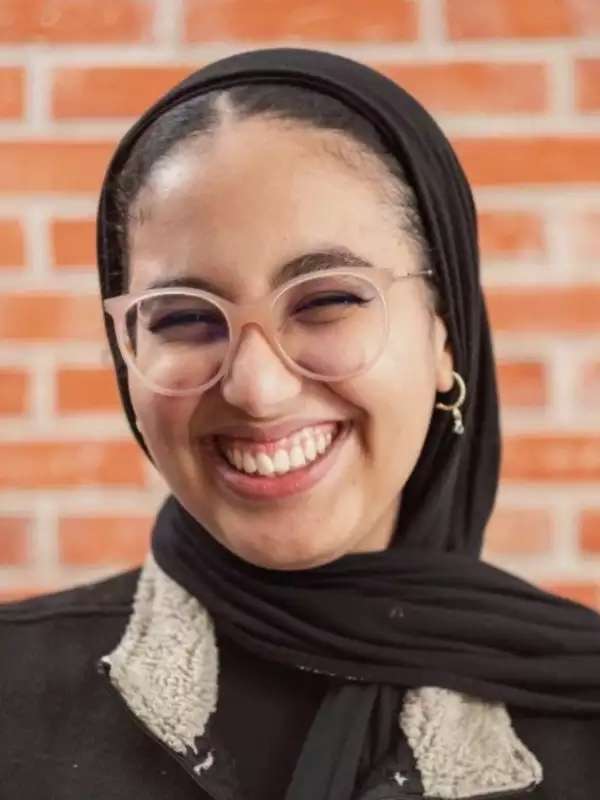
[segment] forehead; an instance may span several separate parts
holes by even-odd
[[[263,273],[275,268],[277,264],[316,247],[345,246],[372,260],[378,248],[378,258],[390,260],[406,242],[399,228],[398,212],[390,200],[391,179],[378,159],[341,134],[262,118],[226,124],[211,136],[194,137],[178,146],[154,168],[132,209],[130,228],[130,282],[138,287],[174,271],[199,270],[218,271],[224,282],[240,280],[261,282]]]

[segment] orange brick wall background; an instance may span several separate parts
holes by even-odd
[[[101,177],[115,143],[145,106],[186,73],[208,61],[237,50],[288,43],[330,49],[377,66],[415,94],[434,114],[455,146],[473,184],[480,216],[483,280],[493,323],[501,392],[504,456],[498,504],[488,531],[485,558],[539,583],[600,609],[600,0],[200,0],[0,0],[0,597],[8,599],[90,580],[140,561],[147,545],[150,520],[166,489],[133,442],[119,407],[103,340],[95,271],[93,219]]]

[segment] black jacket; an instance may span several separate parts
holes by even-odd
[[[211,716],[192,758],[168,747],[130,708],[111,680],[111,670],[117,669],[118,658],[101,660],[117,648],[132,613],[132,601],[140,573],[138,569],[99,583],[0,607],[0,800],[130,800],[133,796],[149,800],[226,800],[282,798],[303,738],[328,683],[322,676],[303,676],[294,671],[259,662],[220,638],[219,713]],[[600,797],[600,719],[574,719],[527,713],[509,708],[510,719],[521,742],[533,752],[543,767],[543,782],[530,791],[487,792],[476,797],[533,800],[595,800]],[[398,800],[423,796],[416,762],[406,740],[401,736],[396,763],[383,766],[377,781],[365,787],[357,800]],[[400,768],[408,778],[402,787],[393,781]]]

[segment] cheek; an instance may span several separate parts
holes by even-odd
[[[391,332],[387,346],[377,362],[368,372],[349,381],[337,384],[335,391],[362,413],[360,417],[359,433],[364,437],[363,445],[376,457],[397,449],[397,442],[403,442],[405,455],[421,449],[429,425],[435,400],[435,372],[432,353],[425,338],[421,340]]]
[[[140,429],[147,443],[155,453],[180,442],[187,442],[189,437],[189,423],[198,402],[198,397],[170,397],[154,393],[148,390],[134,379],[129,382],[130,395]]]

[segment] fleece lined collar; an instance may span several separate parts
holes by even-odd
[[[204,737],[210,717],[216,709],[218,696],[218,654],[212,618],[196,599],[161,570],[150,552],[139,579],[132,613],[120,644],[102,660],[110,669],[110,679],[130,709],[158,740],[180,756],[198,755],[198,742]],[[399,735],[404,734],[413,752],[421,777],[425,797],[437,800],[464,800],[529,789],[542,781],[542,766],[516,735],[504,704],[488,702],[440,687],[421,687],[407,690],[399,721]],[[213,756],[209,752],[196,766],[199,771],[210,771]]]

